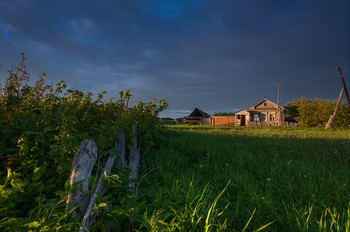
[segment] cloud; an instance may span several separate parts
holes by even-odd
[[[82,34],[89,34],[93,33],[96,29],[96,27],[94,23],[90,20],[86,18],[82,18],[84,19],[75,20],[71,20],[70,22],[74,31],[77,31]]]
[[[102,2],[76,0],[68,3],[64,1],[22,0],[2,0],[0,4],[0,46],[3,56],[0,61],[5,66],[23,50],[27,55],[35,73],[45,70],[53,81],[58,76],[70,83],[74,87],[96,92],[106,89],[113,94],[126,89],[132,89],[139,98],[146,99],[161,96],[168,99],[174,109],[190,109],[200,105],[210,108],[229,108],[233,105],[251,105],[262,97],[275,97],[275,87],[277,83],[288,83],[288,89],[280,100],[285,102],[301,95],[299,83],[290,82],[291,77],[297,79],[296,73],[343,65],[345,74],[349,72],[348,21],[349,14],[346,0],[320,2],[316,1],[296,1],[290,2],[269,0],[265,2],[259,1],[172,1],[164,0],[144,1],[122,1],[106,0]],[[338,94],[337,84],[328,84],[317,91],[310,91],[306,94],[326,97]],[[315,78],[323,72],[319,71],[311,77]],[[9,33],[5,41],[4,33]]]

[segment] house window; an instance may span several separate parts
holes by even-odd
[[[255,122],[259,121],[259,116],[260,115],[256,114],[254,116],[254,121],[257,121]]]
[[[264,103],[264,106],[267,106],[267,103]]]
[[[270,114],[270,121],[275,121],[275,119],[274,115]]]
[[[237,115],[237,119],[241,119],[241,115]]]

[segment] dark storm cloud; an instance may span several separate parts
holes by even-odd
[[[336,81],[330,82],[331,78],[337,79],[335,65],[342,65],[345,74],[349,72],[349,42],[348,6],[347,1],[271,1],[189,1],[183,0],[175,1],[165,0],[143,1],[47,1],[5,0],[0,2],[0,49],[3,50],[0,62],[6,64],[6,59],[14,57],[13,53],[24,51],[37,70],[43,71],[62,77],[74,87],[95,92],[106,90],[113,95],[123,89],[132,89],[135,95],[143,100],[158,96],[166,98],[174,110],[188,110],[198,106],[208,111],[231,111],[235,108],[247,107],[266,97],[275,99],[276,85],[280,82],[282,93],[281,99],[284,103],[300,96],[332,98],[337,97],[339,86]],[[311,88],[318,78],[322,79],[317,88]]]

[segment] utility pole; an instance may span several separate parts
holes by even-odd
[[[327,124],[325,128],[326,129],[327,129],[331,128],[340,105],[343,93],[345,91],[347,98],[347,100],[350,108],[350,99],[349,94],[347,90],[345,82],[340,66],[337,66],[338,72],[343,84],[338,100],[333,114],[331,115]]]
[[[346,95],[349,106],[350,108],[350,98],[345,82],[340,66],[337,66],[338,72],[342,81],[343,85]]]
[[[325,128],[326,129],[327,129],[331,128],[334,121],[336,115],[338,111],[341,101],[341,100],[345,87],[343,86],[340,93],[336,106],[334,112],[330,117],[328,122]]]
[[[279,107],[279,92],[280,84],[278,84],[277,87],[277,104]]]

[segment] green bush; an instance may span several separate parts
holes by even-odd
[[[303,97],[299,99],[294,99],[293,101],[286,104],[286,116],[290,116],[295,118],[296,120],[301,122],[303,126],[313,127],[318,126],[324,126],[328,121],[330,117],[333,113],[336,105],[336,101],[326,100],[321,99],[317,98],[313,99],[307,99]],[[348,127],[350,124],[350,107],[345,104],[346,103],[341,103],[333,125],[335,127]]]
[[[45,73],[41,73],[37,81],[31,86],[30,76],[25,67],[25,58],[22,52],[20,64],[12,70],[0,89],[0,184],[0,229],[10,231],[45,230],[77,228],[79,222],[71,218],[65,207],[66,196],[69,190],[68,180],[73,158],[79,147],[80,142],[84,139],[93,139],[97,144],[100,162],[106,159],[107,155],[114,152],[114,138],[120,128],[125,131],[127,143],[130,143],[133,135],[131,128],[133,124],[138,124],[138,140],[144,154],[153,146],[161,128],[157,117],[158,113],[167,107],[165,100],[155,99],[147,103],[138,102],[131,109],[128,105],[132,96],[130,90],[120,92],[120,98],[116,100],[101,101],[105,92],[100,93],[94,100],[91,93],[68,89],[66,83],[60,80],[54,85],[45,83]]]

